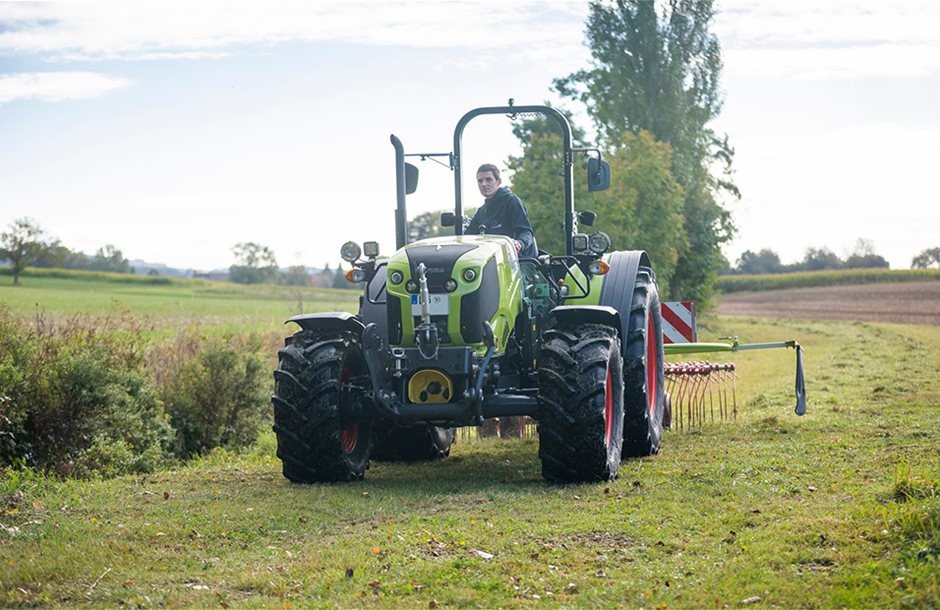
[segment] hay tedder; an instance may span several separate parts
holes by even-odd
[[[286,339],[275,375],[274,426],[284,477],[299,483],[350,481],[362,478],[371,458],[389,460],[432,460],[447,457],[457,427],[478,426],[494,418],[525,416],[536,421],[543,477],[556,483],[614,479],[622,457],[642,457],[659,452],[663,429],[674,419],[681,426],[697,425],[707,413],[736,414],[733,365],[708,363],[666,364],[665,354],[731,351],[769,347],[794,347],[797,351],[798,414],[806,408],[802,384],[802,353],[795,341],[777,344],[695,343],[694,316],[682,322],[684,304],[661,306],[651,262],[645,251],[613,251],[606,233],[580,233],[578,225],[591,226],[597,215],[574,208],[573,168],[577,154],[587,156],[587,187],[592,192],[609,188],[610,168],[596,148],[574,148],[570,126],[562,114],[548,106],[515,106],[510,99],[509,106],[478,108],[462,116],[455,129],[452,152],[406,154],[398,137],[390,137],[395,150],[397,205],[395,212],[396,252],[381,258],[377,242],[344,243],[340,255],[353,266],[346,278],[364,284],[358,314],[342,312],[303,314],[289,319],[301,329]],[[557,202],[565,233],[565,252],[518,259],[512,240],[500,235],[465,235],[461,194],[462,136],[465,125],[480,115],[525,116],[537,114],[557,123],[562,135],[563,201]],[[442,225],[453,227],[453,235],[409,242],[405,200],[417,187],[418,170],[405,157],[444,157],[454,176],[454,210],[442,215]],[[685,329],[685,338],[675,335],[676,328]]]

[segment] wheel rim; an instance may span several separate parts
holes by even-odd
[[[343,451],[347,454],[353,453],[357,447],[359,435],[359,423],[355,422],[351,424],[342,424],[343,417],[340,417],[340,438]],[[340,374],[340,390],[339,394],[341,397],[345,394],[342,390],[344,385],[353,377],[353,371],[349,368],[343,368]],[[341,410],[345,406],[341,404],[340,406]]]
[[[352,453],[355,449],[358,443],[359,433],[359,424],[355,423],[350,428],[341,428],[341,439],[343,451],[348,454]]]
[[[658,389],[657,385],[658,379],[657,373],[658,369],[658,355],[654,321],[652,313],[648,314],[647,333],[647,344],[646,348],[647,356],[647,366],[646,370],[647,380],[647,393],[648,409],[651,416],[655,416],[657,407],[657,401]]]
[[[605,421],[605,448],[610,446],[613,430],[613,381],[610,368],[608,366],[605,388],[605,409],[604,413]]]

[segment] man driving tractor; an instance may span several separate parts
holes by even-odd
[[[494,164],[484,164],[479,167],[476,176],[479,189],[485,200],[472,219],[467,230],[467,234],[478,234],[482,226],[487,234],[503,235],[513,239],[519,258],[535,258],[538,254],[537,246],[526,208],[521,199],[505,186],[501,186],[500,171]]]

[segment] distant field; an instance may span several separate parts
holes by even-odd
[[[922,282],[890,283],[783,289],[770,291],[726,294],[718,298],[718,313],[727,315],[772,316],[781,318],[819,320],[826,319],[940,325],[940,281]]]

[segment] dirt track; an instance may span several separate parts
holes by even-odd
[[[849,286],[807,288],[724,295],[718,298],[718,313],[730,315],[747,315],[805,319],[828,319],[891,322],[911,324],[940,325],[940,281],[926,282],[872,284]]]

